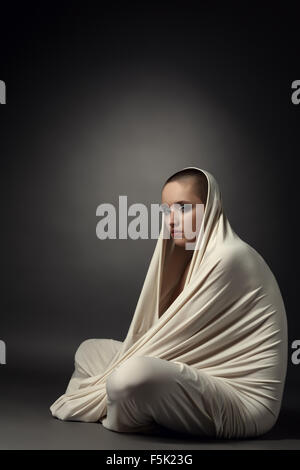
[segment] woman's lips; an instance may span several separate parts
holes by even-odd
[[[181,236],[182,232],[181,231],[177,231],[171,230],[171,234],[173,237],[176,233],[176,235],[180,234]]]

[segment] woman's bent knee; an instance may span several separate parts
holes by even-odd
[[[85,340],[79,344],[75,353],[74,358],[75,363],[79,364],[90,354],[93,349],[95,342],[99,342],[99,341],[103,342],[104,347],[105,343],[104,345],[105,342],[110,342],[110,339],[103,338],[99,339],[95,338],[91,338]]]
[[[80,362],[80,361],[82,358],[82,357],[91,346],[94,341],[94,339],[87,339],[85,340],[79,344],[75,353],[74,360],[75,358],[75,363]]]
[[[139,392],[147,388],[148,390],[155,379],[155,375],[151,366],[151,358],[144,356],[135,356],[128,359],[114,370],[109,376],[106,381],[106,388],[108,396],[112,400],[116,400],[129,397],[133,394],[136,398]]]

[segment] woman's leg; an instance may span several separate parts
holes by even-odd
[[[130,358],[114,370],[106,380],[107,402],[107,414],[101,423],[108,429],[119,432],[151,432],[163,427],[174,431],[205,436],[216,436],[216,424],[215,419],[220,419],[220,409],[218,404],[213,382],[204,374],[193,368],[183,364],[148,356],[135,356]]]
[[[74,371],[68,385],[65,393],[71,393],[77,389],[82,379],[100,374],[103,371],[107,368],[109,364],[117,354],[123,342],[105,338],[97,339],[92,339],[87,339],[80,344],[75,353],[74,362]]]

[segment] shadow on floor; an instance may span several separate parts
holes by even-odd
[[[271,430],[263,435],[256,437],[246,437],[245,440],[258,440],[262,441],[267,440],[283,440],[300,439],[300,429],[298,424],[300,421],[300,411],[296,411],[287,409],[282,409],[280,413],[277,421]],[[199,436],[192,436],[189,434],[177,432],[160,426],[156,434],[156,435],[169,438],[171,437],[175,439],[199,442]],[[201,441],[208,442],[228,442],[228,439],[214,439],[205,436],[201,436]],[[244,438],[238,438],[239,442]],[[231,438],[231,441],[236,440]]]
[[[294,439],[300,439],[300,430],[299,426],[300,418],[300,410],[282,409],[280,413],[277,421],[272,429],[268,432],[262,436],[255,439],[268,440]]]

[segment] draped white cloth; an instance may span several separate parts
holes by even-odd
[[[208,171],[196,168],[207,176],[208,184],[208,194],[200,232],[198,236],[183,290],[171,305],[165,309],[173,287],[182,271],[184,259],[179,255],[183,248],[176,246],[172,238],[166,238],[164,214],[162,218],[162,226],[128,332],[121,346],[108,365],[100,374],[78,380],[76,388],[70,388],[50,406],[52,415],[62,420],[93,422],[100,421],[106,416],[107,408],[106,379],[120,365],[132,356],[151,356],[193,367],[216,392],[219,402],[218,412],[211,411],[218,435],[247,435],[248,422],[260,432],[266,431],[276,422],[281,406],[287,367],[287,321],[284,303],[278,284],[271,270],[261,255],[234,232],[224,212],[220,189],[214,176]]]

